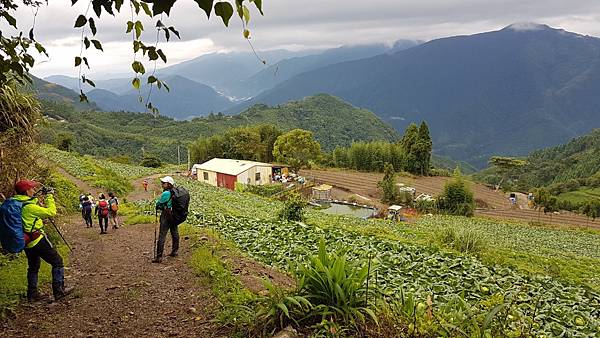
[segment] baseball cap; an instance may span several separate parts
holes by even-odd
[[[40,185],[40,183],[30,180],[21,180],[17,182],[16,182],[14,187],[16,192],[20,194],[26,193],[28,189],[34,188]]]
[[[174,179],[170,176],[166,176],[160,179],[160,181],[164,183],[170,183],[171,185],[175,185],[175,183]]]

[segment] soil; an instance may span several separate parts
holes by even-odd
[[[230,333],[213,320],[221,306],[208,285],[200,283],[189,263],[193,243],[182,236],[179,256],[175,258],[168,257],[160,264],[152,263],[155,224],[132,225],[109,230],[108,234],[100,235],[96,219],[94,228],[85,228],[78,216],[69,216],[59,223],[61,230],[73,248],[66,271],[66,285],[76,287],[74,293],[64,300],[55,303],[41,302],[31,304],[23,303],[16,309],[14,318],[0,324],[0,337],[226,337]],[[268,277],[280,286],[291,286],[293,282],[288,276],[244,257],[227,254],[227,260],[238,278],[251,290],[257,293],[263,292],[261,278]],[[155,176],[147,178],[150,184],[148,192],[144,192],[141,184],[143,178],[135,182],[136,190],[126,198],[133,200],[153,198],[153,191],[159,189]],[[42,294],[51,295],[50,287],[46,285],[41,288]],[[169,235],[165,247],[168,254],[170,247]],[[84,182],[74,181],[82,188],[86,187]]]

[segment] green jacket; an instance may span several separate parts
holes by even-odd
[[[43,219],[54,217],[57,213],[57,211],[53,195],[47,195],[45,199],[46,207],[39,206],[37,198],[31,198],[25,195],[14,195],[14,199],[25,203],[22,210],[22,217],[24,232],[33,232],[39,230],[42,235],[38,238],[27,245],[27,248],[31,248],[38,244],[45,235]]]
[[[158,200],[156,202],[156,208],[160,210],[169,209],[173,208],[172,207],[171,191],[169,190],[165,190],[160,196]]]

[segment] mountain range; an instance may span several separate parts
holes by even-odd
[[[321,93],[334,95],[358,107],[367,108],[401,132],[412,122],[428,121],[436,153],[483,167],[491,155],[524,155],[536,149],[555,145],[588,132],[600,123],[600,38],[581,35],[537,24],[514,24],[497,31],[438,39],[427,42],[400,42],[395,46],[377,45],[351,46],[299,55],[282,53],[277,62],[249,70],[236,61],[236,56],[210,55],[166,68],[161,72],[175,75],[170,81],[181,82],[191,90],[183,95],[175,96],[177,91],[153,101],[164,113],[181,119],[217,111],[236,114],[255,104],[276,105]],[[118,97],[105,92],[89,93],[103,110],[135,110],[129,104],[134,98],[131,93],[120,91]],[[238,100],[244,97],[253,97],[243,101]]]

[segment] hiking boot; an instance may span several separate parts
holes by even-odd
[[[163,258],[159,256],[157,257],[155,257],[152,261],[152,263],[161,263]]]
[[[31,303],[40,301],[43,298],[37,289],[33,290],[28,290],[27,295],[27,301]]]
[[[178,255],[178,253],[176,252],[172,252],[168,255],[171,257],[177,257]]]
[[[58,301],[64,298],[70,294],[74,291],[74,287],[65,288],[63,283],[58,283],[53,285],[53,289],[54,299],[56,301]]]

